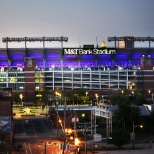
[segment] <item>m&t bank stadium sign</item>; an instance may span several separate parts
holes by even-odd
[[[63,48],[63,54],[66,55],[87,55],[92,54],[96,55],[103,54],[116,54],[116,50],[113,48],[92,48],[94,49],[90,48],[88,49],[86,48]]]

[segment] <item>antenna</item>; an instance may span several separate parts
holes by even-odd
[[[100,47],[98,45],[98,40],[96,35],[96,48]]]
[[[81,48],[81,40],[79,35],[79,48]]]

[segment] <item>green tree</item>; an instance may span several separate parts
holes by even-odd
[[[115,93],[111,98],[111,104],[113,105],[117,105],[122,102],[131,103],[129,98],[129,94],[127,90],[123,90],[119,91],[116,95]]]
[[[134,99],[133,97],[134,101],[133,99],[135,105],[142,105],[147,103],[147,101],[145,97],[140,90],[135,90],[134,93]]]
[[[54,96],[53,92],[49,91],[50,90],[46,90],[44,91],[43,91],[42,95],[42,99],[43,103],[47,106],[48,105],[50,100],[49,99],[50,96],[53,100]]]
[[[78,90],[78,91],[74,96],[76,97],[78,102],[80,102],[80,104],[87,101],[88,99],[89,101],[89,97],[87,93],[86,95],[86,89],[82,88]]]
[[[129,125],[131,128],[130,124],[131,125],[133,121],[138,121],[138,120],[140,116],[140,110],[138,106],[134,105],[129,97],[129,95],[128,91],[123,91],[123,93],[119,93],[115,95],[113,95],[112,100],[113,101],[117,103],[113,103],[111,104],[115,104],[117,105],[117,109],[113,111],[113,121],[117,126],[117,128],[121,127],[123,122],[125,124],[125,128],[129,128]]]
[[[112,139],[108,139],[107,143],[110,144],[112,144],[116,146],[120,149],[121,149],[123,145],[128,144],[130,139],[129,133],[125,132],[124,132],[121,130],[114,130],[111,135],[112,135]]]
[[[13,93],[13,103],[17,104],[18,105],[22,103],[22,101],[20,97],[20,94],[16,92],[17,93]]]

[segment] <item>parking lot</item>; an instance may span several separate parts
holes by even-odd
[[[35,118],[30,118],[14,119],[13,129],[14,135],[15,136],[25,135],[27,136],[32,135],[36,135],[38,136],[42,134],[52,134],[53,132],[53,130],[51,126],[49,121],[45,118],[37,118],[33,117]]]

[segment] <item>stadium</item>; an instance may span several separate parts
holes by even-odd
[[[82,88],[86,90],[91,99],[96,100],[96,99],[101,100],[102,98],[109,100],[112,95],[118,91],[122,92],[126,88],[132,96],[135,90],[139,89],[141,91],[148,101],[153,102],[154,84],[154,48],[150,45],[154,42],[154,37],[140,37],[127,36],[123,37],[108,37],[108,42],[114,42],[114,47],[110,48],[106,47],[104,43],[101,47],[92,45],[83,45],[83,47],[75,48],[64,48],[62,43],[68,41],[68,37],[58,37],[26,38],[3,38],[2,41],[7,44],[5,48],[0,48],[0,88],[12,88],[13,93],[17,92],[22,94],[23,102],[29,103],[33,101],[36,96],[46,90],[54,92],[69,91],[73,94],[78,90]],[[44,46],[46,41],[50,42],[57,41],[61,43],[61,47],[57,48],[48,48]],[[31,48],[27,47],[27,42],[43,42],[43,48]],[[9,42],[23,42],[26,44],[21,48],[9,48]],[[134,42],[148,42],[148,47],[135,48]]]

